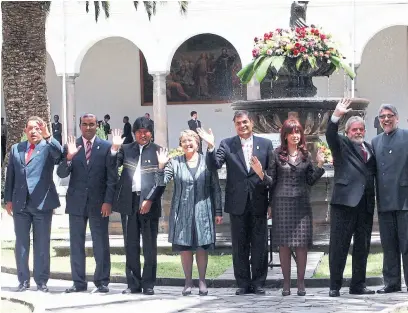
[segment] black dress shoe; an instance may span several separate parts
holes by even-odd
[[[154,295],[154,289],[152,288],[144,288],[143,290],[143,294],[146,295]]]
[[[238,288],[235,293],[237,295],[243,295],[251,293],[251,290],[248,288]]]
[[[297,292],[297,295],[300,296],[306,296],[306,291],[304,290],[300,290],[300,288]]]
[[[377,291],[378,294],[383,294],[397,292],[401,291],[401,287],[393,286],[386,286],[378,290]]]
[[[128,288],[124,290],[123,289],[122,294],[133,294],[142,293],[142,289],[134,288]]]
[[[340,295],[340,294],[339,290],[330,290],[329,292],[329,296],[332,297],[339,297]]]
[[[375,294],[375,291],[369,289],[365,287],[364,288],[360,288],[356,289],[352,288],[349,289],[349,294],[360,295],[364,295]]]
[[[16,292],[23,292],[30,288],[30,284],[27,282],[22,282],[24,283],[20,283],[17,288]]]
[[[289,290],[282,290],[282,296],[287,296],[291,295],[291,291]]]
[[[208,290],[203,291],[199,290],[199,296],[207,296],[208,294]]]
[[[45,292],[49,292],[49,290],[46,284],[40,284],[42,285],[37,285],[37,290],[40,291]]]
[[[73,286],[65,290],[65,293],[71,293],[82,292],[87,290],[87,287],[78,287],[74,285]]]
[[[263,288],[259,287],[253,287],[252,289],[254,294],[261,295],[265,295],[265,290]]]
[[[107,286],[101,285],[100,286],[99,285],[95,291],[97,293],[107,293],[109,292],[109,288]]]

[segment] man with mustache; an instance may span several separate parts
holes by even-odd
[[[34,279],[37,285],[37,290],[48,292],[47,282],[50,274],[50,241],[51,225],[53,210],[60,206],[59,198],[53,179],[54,165],[59,163],[62,156],[62,148],[58,141],[52,138],[45,122],[41,118],[33,116],[28,119],[24,131],[28,139],[12,146],[7,169],[4,197],[8,214],[13,216],[16,239],[15,246],[15,253],[19,285],[17,291],[21,292],[27,290],[30,286],[29,256],[30,246],[30,230],[33,226],[34,272]]]
[[[209,151],[206,158],[207,166],[211,169],[220,169],[225,162],[227,169],[227,180],[225,194],[225,212],[230,214],[234,273],[238,287],[235,295],[242,295],[250,293],[261,295],[265,294],[264,286],[268,271],[267,260],[267,226],[268,188],[255,172],[251,166],[255,157],[259,160],[263,169],[267,170],[273,148],[270,140],[253,135],[253,121],[247,111],[236,111],[233,120],[237,134],[236,136],[222,140],[218,149],[215,152],[214,145],[215,139],[210,129],[208,133],[199,127],[198,134],[207,142]]]
[[[378,116],[380,124],[384,132],[373,139],[372,143],[377,162],[377,174],[376,178],[377,194],[377,205],[381,242],[383,250],[383,267],[384,287],[376,292],[382,294],[387,293],[396,292],[401,290],[401,257],[402,255],[405,283],[408,288],[408,130],[398,128],[398,124],[399,118],[397,109],[392,105],[388,104],[384,104],[380,107]]]
[[[373,290],[366,288],[366,268],[370,245],[375,203],[374,178],[376,171],[376,163],[372,147],[364,141],[365,129],[364,120],[358,116],[353,116],[348,119],[345,126],[346,136],[338,134],[338,125],[340,118],[350,111],[351,99],[342,99],[337,105],[327,127],[326,136],[327,142],[333,156],[334,174],[334,186],[330,204],[330,237],[329,252],[330,286],[329,297],[336,297],[341,296],[339,291],[342,286],[343,274],[352,237],[354,237],[353,251],[352,278],[349,293],[358,295],[375,294]]]

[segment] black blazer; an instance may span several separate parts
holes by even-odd
[[[52,123],[52,135],[55,139],[61,143],[62,139],[62,125],[59,121],[58,123]]]
[[[121,137],[125,139],[123,143],[126,144],[131,143],[135,140],[133,140],[132,132],[132,128],[130,123],[128,122],[124,124],[123,133]]]
[[[269,187],[263,183],[257,174],[251,169],[248,173],[239,136],[235,136],[227,139],[222,140],[217,151],[208,152],[206,160],[208,168],[220,169],[226,162],[227,174],[227,179],[225,193],[225,212],[240,216],[244,213],[247,201],[249,195],[252,202],[255,215],[262,215],[266,214],[268,205],[268,195]],[[273,150],[272,142],[264,138],[253,136],[253,156],[257,157],[261,163],[264,169],[268,169],[269,157]]]
[[[360,153],[356,148],[354,143],[348,137],[338,134],[338,123],[333,123],[330,119],[328,125],[326,132],[326,137],[328,145],[332,153],[334,169],[334,186],[331,201],[331,205],[341,205],[351,207],[356,207],[365,193],[367,201],[366,203],[368,212],[374,212],[375,202],[375,189],[374,182],[376,170],[376,162],[373,150],[370,144],[364,142],[365,147],[368,149],[371,155],[366,164]]]
[[[189,129],[195,131],[193,132],[197,132],[197,128],[201,128],[201,122],[198,120],[190,119],[188,122]]]
[[[113,211],[128,215],[133,215],[132,194],[132,186],[133,178],[139,159],[140,151],[138,142],[133,142],[122,146],[116,155],[116,163],[118,170],[122,165],[123,167],[121,174],[116,186],[116,190],[114,198]],[[144,216],[152,218],[159,218],[161,215],[161,197],[165,189],[165,186],[155,186],[155,174],[158,169],[157,150],[158,152],[161,147],[153,143],[150,143],[143,148],[141,158],[141,185],[140,206],[144,200],[149,200],[153,201],[150,211]]]
[[[91,151],[91,157],[88,165],[86,160],[84,143],[82,137],[76,139],[76,146],[82,146],[71,162],[67,162],[66,156],[67,154],[67,146],[64,147],[63,159],[57,169],[57,175],[61,178],[70,177],[66,198],[66,213],[81,216],[100,216],[103,203],[108,203],[112,205],[116,178],[117,180],[117,175],[111,154],[111,143],[96,136]]]

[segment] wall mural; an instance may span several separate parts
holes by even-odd
[[[220,36],[209,34],[202,34],[193,37],[184,42],[176,52],[172,60],[170,72],[166,79],[166,91],[168,104],[193,103],[201,103],[206,104],[232,102],[233,101],[246,99],[246,89],[235,74],[242,68],[241,61],[235,48],[226,40]],[[151,105],[153,100],[153,77],[149,74],[144,56],[140,53],[141,66],[142,100],[142,105]]]

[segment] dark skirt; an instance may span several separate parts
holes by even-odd
[[[274,197],[272,205],[272,246],[275,247],[281,246],[294,247],[311,247],[313,239],[312,211],[309,198],[301,197]]]
[[[214,248],[214,244],[210,244],[201,246],[186,246],[182,245],[172,244],[172,251],[175,252],[193,251],[202,250],[213,250]]]

